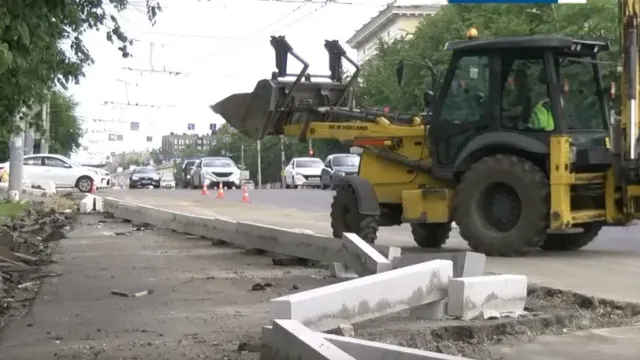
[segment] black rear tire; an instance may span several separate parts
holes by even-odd
[[[451,230],[451,222],[447,223],[419,223],[410,225],[414,241],[420,248],[439,248],[444,245],[449,237],[449,234]]]
[[[358,212],[358,208],[356,195],[351,187],[341,187],[336,191],[331,206],[331,225],[334,238],[342,238],[343,233],[348,232],[356,234],[366,242],[372,244],[376,242],[379,223],[379,216],[363,215]]]
[[[573,251],[578,250],[592,242],[597,236],[603,226],[600,224],[585,224],[581,226],[584,230],[584,231],[580,233],[558,234],[548,234],[547,237],[540,248],[547,251]]]
[[[513,155],[500,154],[483,158],[471,166],[468,172],[464,174],[456,190],[455,207],[455,221],[459,227],[461,236],[465,239],[472,250],[491,256],[523,256],[542,245],[547,235],[549,216],[549,187],[546,175],[542,170],[527,160]]]

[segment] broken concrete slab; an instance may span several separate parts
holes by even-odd
[[[362,239],[355,233],[343,233],[342,239],[343,243],[343,250],[347,260],[346,265],[355,273],[360,276],[366,276],[371,274],[375,274],[391,270],[392,266],[391,262],[387,259],[369,244]]]
[[[486,255],[473,252],[461,251],[463,252],[433,252],[405,253],[398,257],[394,257],[392,261],[394,269],[436,259],[451,260],[454,265],[454,278],[464,277],[480,276],[484,274],[486,261]]]
[[[270,300],[272,319],[286,319],[297,320],[314,330],[323,331],[335,328],[341,324],[359,322],[446,298],[449,279],[453,276],[453,265],[451,261],[445,260],[432,261],[355,279],[290,295]]]
[[[322,335],[311,330],[295,320],[272,320],[273,336],[268,344],[271,348],[275,360],[282,359],[328,360],[356,360],[356,359],[329,342],[323,339]]]
[[[500,313],[512,312],[517,313],[523,312],[527,294],[527,277],[522,275],[493,275],[491,276],[485,276],[451,279],[448,284],[448,302],[447,311],[450,316],[454,316],[466,320],[475,318],[482,314],[483,310],[491,310]]]
[[[399,360],[473,360],[471,359],[457,356],[449,355],[433,352],[370,341],[349,337],[340,336],[328,334],[322,334],[323,338],[339,348],[353,357],[357,359],[376,360],[384,360],[388,359]]]

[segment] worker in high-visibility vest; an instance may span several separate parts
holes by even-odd
[[[550,107],[549,99],[545,99],[545,100],[538,102],[533,108],[530,115],[529,122],[529,127],[536,130],[547,131],[553,131],[555,126],[553,116]]]

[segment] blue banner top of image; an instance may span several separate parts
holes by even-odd
[[[541,4],[583,4],[587,2],[586,0],[448,0],[449,4],[508,4],[534,4],[532,3]]]

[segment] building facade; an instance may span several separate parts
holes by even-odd
[[[436,13],[441,5],[436,4],[422,5],[403,5],[401,1],[396,1],[388,6],[360,28],[346,43],[357,51],[357,63],[362,64],[376,53],[379,39],[386,41],[392,41],[404,35],[411,36],[424,17],[432,15]]]
[[[216,144],[217,134],[206,134],[202,135],[194,134],[187,134],[185,133],[181,134],[169,133],[171,134],[162,136],[162,141],[161,148],[163,156],[166,160],[180,158],[185,150],[189,149],[205,151]]]

